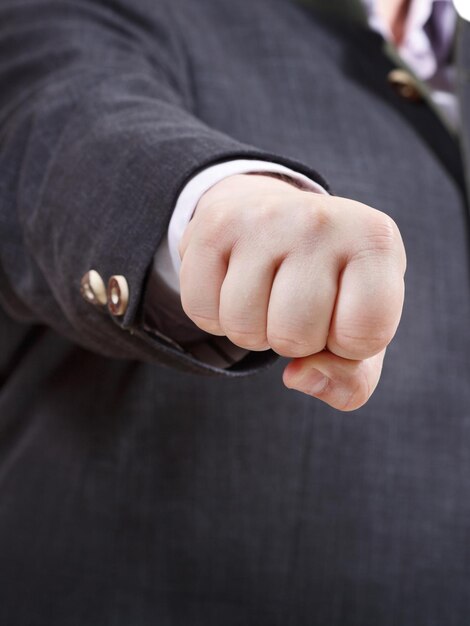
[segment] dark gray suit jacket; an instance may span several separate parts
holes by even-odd
[[[466,171],[470,140],[469,25],[460,23],[457,56],[463,117],[462,142],[455,140],[428,103],[403,100],[386,82],[393,63],[383,52],[383,40],[360,25],[331,20],[287,0],[0,0],[0,503],[0,624],[25,626],[467,626],[470,618],[470,309]],[[312,399],[283,388],[280,375],[285,362],[253,354],[230,373],[211,370],[142,328],[146,281],[153,256],[165,232],[178,193],[190,177],[210,164],[239,157],[276,160],[332,187],[335,193],[359,200],[391,214],[400,227],[408,253],[407,298],[400,330],[389,349],[380,386],[370,402],[355,414],[341,414]],[[122,273],[130,285],[130,306],[122,319],[84,303],[79,290],[81,276],[93,266],[105,277]]]

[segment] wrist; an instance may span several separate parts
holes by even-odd
[[[291,191],[297,192],[305,190],[305,186],[286,175],[268,172],[251,172],[244,174],[237,174],[229,176],[220,181],[214,185],[203,194],[197,203],[195,212],[203,207],[207,207],[211,205],[215,202],[226,202],[228,199],[232,200],[234,196],[238,196],[242,198],[246,195],[261,194],[261,195]]]

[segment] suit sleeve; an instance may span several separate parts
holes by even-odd
[[[325,184],[317,174],[301,164],[242,143],[207,126],[194,115],[188,62],[171,14],[171,2],[157,0],[159,20],[134,11],[132,2],[32,0],[0,0],[0,204],[0,303],[14,319],[47,325],[84,347],[107,356],[152,361],[200,373],[220,373],[219,369],[208,366],[145,330],[142,321],[142,305],[147,280],[155,253],[164,236],[178,195],[188,180],[204,168],[233,158],[275,160]],[[92,267],[106,279],[112,275],[124,275],[129,287],[129,302],[124,314],[118,317],[85,302],[80,293],[80,279]],[[258,365],[248,359],[236,372],[250,371]]]

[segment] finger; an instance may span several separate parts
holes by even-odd
[[[327,346],[331,352],[346,359],[363,360],[381,352],[389,343],[395,334],[402,312],[404,297],[404,263],[400,248],[394,245],[393,240],[384,236],[381,245],[377,245],[369,250],[363,250],[353,255],[344,268],[339,280],[337,299],[330,329]]]
[[[336,295],[336,280],[337,270],[333,269],[333,261],[329,261],[325,253],[322,259],[314,260],[311,255],[303,258],[287,257],[279,268],[274,280],[269,301],[267,328],[267,336],[270,347],[279,354],[289,357],[303,357],[319,352],[325,348]]]
[[[385,350],[368,359],[360,361],[347,360],[325,351],[305,358],[293,360],[286,368],[283,375],[283,382],[288,387],[318,398],[338,410],[347,411],[355,410],[366,403],[376,388],[381,374]]]
[[[220,325],[219,316],[220,290],[227,272],[227,256],[220,251],[208,246],[194,245],[189,244],[185,249],[180,271],[180,286],[181,300],[183,309],[190,319],[201,329],[211,334],[221,336],[225,334]]]
[[[267,257],[265,261],[260,257],[254,262],[252,256],[241,251],[237,251],[231,255],[226,275],[221,289],[219,314],[220,326],[228,338],[236,345],[251,350],[257,351],[269,349],[266,330],[268,303],[273,280],[277,265],[272,258]]]

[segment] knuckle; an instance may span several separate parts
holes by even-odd
[[[367,358],[378,353],[386,347],[392,339],[394,333],[388,328],[377,328],[376,324],[365,325],[351,329],[336,329],[331,337],[333,341],[342,353],[346,354],[351,358],[358,359]]]
[[[222,305],[220,313],[220,323],[224,333],[231,342],[240,347],[250,350],[260,350],[266,347],[267,340],[265,328],[262,322],[256,319],[252,313],[245,311],[237,311],[231,310],[227,312]]]
[[[276,196],[269,194],[259,200],[256,206],[248,210],[241,214],[246,233],[261,243],[272,245],[278,243],[281,237],[285,237],[286,233],[286,228],[292,223],[291,214],[287,209],[293,205],[283,202],[283,196]]]
[[[202,305],[190,297],[186,297],[181,294],[181,304],[184,312],[191,321],[200,329],[211,334],[220,334],[220,326],[218,318],[211,315],[208,311],[204,311]]]
[[[194,315],[192,316],[187,316],[194,322],[198,328],[211,335],[219,335],[223,334],[221,331],[220,325],[218,320],[207,317],[204,317],[200,315]]]
[[[188,315],[193,322],[202,330],[210,334],[219,335],[221,334],[221,330],[220,325],[217,319],[206,317],[199,315]]]
[[[282,209],[280,205],[278,197],[270,193],[268,193],[260,200],[258,205],[254,211],[250,211],[248,215],[249,218],[253,223],[264,224],[273,222],[279,218],[282,213]]]
[[[312,350],[308,342],[299,335],[300,334],[292,331],[288,332],[280,332],[276,330],[272,331],[268,330],[267,337],[267,341],[270,347],[277,353],[282,356],[293,358],[299,358],[311,355],[312,354]]]
[[[225,240],[227,234],[234,230],[234,217],[227,203],[223,202],[218,202],[216,211],[207,211],[199,216],[197,224],[195,222],[194,231],[197,236],[201,245],[210,248],[216,248],[220,247],[221,242]]]
[[[266,348],[267,341],[265,333],[262,331],[236,331],[224,329],[224,331],[229,340],[236,345],[242,348],[255,351],[262,350]]]
[[[300,219],[303,220],[303,226],[304,232],[308,235],[312,235],[317,236],[322,233],[327,229],[328,229],[331,223],[331,217],[324,202],[315,196],[315,202],[309,205],[308,210],[302,211],[300,214]]]
[[[367,231],[364,237],[365,249],[367,251],[377,252],[383,254],[394,254],[403,247],[401,236],[397,226],[393,219],[389,216],[383,213],[376,211],[373,218],[368,225]]]

